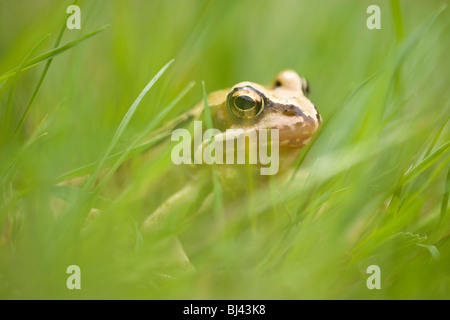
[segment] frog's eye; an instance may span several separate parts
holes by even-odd
[[[230,113],[235,117],[239,119],[252,119],[259,115],[263,110],[265,106],[264,96],[260,92],[249,86],[236,88],[228,94],[227,101],[227,107]]]
[[[305,97],[309,97],[310,92],[310,88],[308,83],[306,79],[294,71],[292,70],[284,70],[278,74],[272,84],[273,89],[281,88],[289,90],[297,91],[301,91]]]
[[[309,98],[310,92],[310,87],[308,81],[303,77],[301,77],[301,85],[302,91],[305,96],[305,97]]]

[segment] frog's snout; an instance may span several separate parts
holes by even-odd
[[[279,129],[279,144],[281,148],[301,148],[307,145],[311,138],[317,130],[319,126],[320,122],[320,118],[314,119],[308,117],[308,118],[295,121],[286,124]]]

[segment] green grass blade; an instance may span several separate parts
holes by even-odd
[[[204,81],[202,81],[202,87],[204,106],[204,118],[205,124],[207,129],[211,129],[213,128],[213,124],[212,119],[210,108],[208,103],[206,90]]]
[[[450,118],[450,116],[446,118],[446,119],[443,123],[440,128],[437,132],[429,146],[426,152],[424,157],[426,157],[430,154],[439,138],[443,130],[448,122]]]
[[[449,151],[450,147],[450,142],[446,142],[440,147],[424,159],[416,166],[405,174],[401,182],[403,186],[404,185],[408,183],[417,176],[428,168],[434,163],[442,157]],[[448,154],[447,155],[447,159],[444,161],[448,161],[450,158]]]
[[[425,177],[420,183],[420,187],[418,189],[414,189],[412,183],[407,187],[403,193],[403,195],[400,206],[401,208],[407,207],[417,200],[417,198],[424,194],[425,190],[434,184],[436,184],[436,180],[441,172],[447,165],[446,161],[437,165],[436,165],[432,172]],[[445,198],[445,193],[444,196]]]
[[[419,244],[415,244],[418,246],[423,247],[427,249],[434,259],[434,260],[438,261],[440,258],[440,253],[438,249],[433,245]]]
[[[165,132],[138,146],[135,145],[151,132],[158,123],[163,119],[194,85],[194,81],[187,85],[173,101],[160,113],[151,121],[137,140],[126,150],[109,156],[101,169],[111,166],[118,163],[119,164],[128,159],[143,152],[159,142],[163,140],[171,134],[171,132]],[[57,182],[66,181],[81,176],[86,175],[93,172],[99,162],[94,162],[92,163],[72,170],[58,177]]]
[[[81,189],[76,187],[68,186],[53,186],[50,191],[51,195],[66,201],[70,203],[76,201],[78,195],[81,191]],[[109,199],[101,196],[97,196],[93,204],[93,207],[99,209],[105,209],[113,202]]]
[[[391,0],[391,6],[394,23],[395,27],[397,42],[399,43],[403,40],[404,34],[403,21],[400,2],[399,0]]]
[[[444,193],[441,204],[440,221],[443,221],[444,218],[448,208],[448,204],[450,192],[450,167],[447,173],[444,190],[445,190]]]
[[[104,185],[108,182],[111,177],[122,162],[129,157],[130,152],[135,148],[136,144],[140,141],[152,131],[159,123],[173,108],[181,99],[193,86],[195,82],[191,82],[186,86],[174,100],[155,117],[153,119],[147,126],[138,139],[137,139],[132,143],[130,145],[122,154],[117,160],[109,171],[96,188],[98,191],[102,189]],[[165,136],[171,134],[171,132],[162,135]]]
[[[110,156],[112,151],[118,142],[128,125],[137,108],[145,95],[154,84],[163,74],[174,60],[172,59],[155,75],[145,87],[130,107],[118,127],[113,137],[101,159],[95,167],[95,171],[90,175],[80,192],[77,192],[76,199],[70,204],[65,213],[61,215],[59,220],[55,225],[52,232],[49,233],[49,239],[58,239],[58,246],[55,250],[55,253],[60,252],[71,238],[76,236],[78,232],[82,227],[89,212],[99,195],[96,193],[91,192],[91,188],[97,179],[100,172]]]
[[[51,57],[47,62],[44,68],[40,78],[31,98],[28,103],[23,114],[15,131],[14,136],[16,136],[22,128],[28,115],[35,100],[39,91],[43,81],[53,60]],[[59,45],[60,43],[65,30],[66,30],[66,22],[64,19],[64,22],[61,28],[54,45],[53,49],[56,49]],[[75,3],[77,2],[76,0]]]
[[[223,211],[223,207],[222,186],[221,186],[217,172],[215,163],[213,163],[212,168],[213,187],[214,193],[214,213],[219,214]],[[203,96],[204,106],[204,118],[205,124],[207,129],[212,129],[213,125],[210,107],[208,103],[207,95],[204,81],[202,81]]]
[[[300,167],[310,150],[314,143],[319,137],[325,128],[341,109],[368,83],[379,73],[379,70],[366,79],[349,93],[341,102],[337,104],[328,118],[324,120],[319,130],[312,138],[310,142],[304,149],[297,158],[293,166],[294,168],[290,177],[287,184],[289,186],[291,185],[296,174]]]
[[[95,171],[89,178],[83,189],[86,192],[91,188],[94,182],[97,178],[105,163],[107,159],[123,134],[131,119],[138,107],[141,101],[146,94],[154,84],[162,75],[173,62],[175,60],[173,59],[167,63],[153,78],[146,86],[139,95],[133,103],[123,118],[110,143],[105,153],[101,159]]]
[[[427,31],[439,16],[445,9],[445,5],[444,5],[434,13],[417,28],[414,32],[402,45],[397,55],[394,74],[398,71],[400,67],[403,63],[408,55],[410,55],[414,48],[422,37],[423,37]]]
[[[161,121],[179,102],[188,92],[195,85],[195,81],[192,81],[172,100],[166,108],[155,117],[153,119],[147,126],[143,132],[139,140],[143,139],[146,136],[158,125]]]
[[[113,165],[115,163],[120,159],[126,160],[143,152],[159,142],[163,140],[171,134],[170,132],[158,136],[143,144],[135,147],[129,150],[127,154],[125,153],[128,151],[123,151],[109,156],[104,163],[102,169],[106,168]],[[69,180],[92,173],[98,165],[100,163],[97,161],[92,163],[85,165],[69,171],[59,176],[56,181],[58,183]]]
[[[4,117],[4,127],[7,128],[10,126],[10,120],[12,108],[12,102],[14,95],[15,87],[17,83],[18,79],[18,77],[21,71],[24,70],[26,63],[31,55],[37,48],[42,42],[50,36],[50,34],[48,34],[38,41],[26,55],[19,66],[18,66],[9,94],[7,102],[6,109]]]
[[[26,152],[31,145],[41,138],[47,135],[47,132],[43,132],[47,126],[47,122],[48,118],[46,115],[37,127],[30,137],[24,143],[18,152],[12,158],[11,162],[7,165],[5,170],[0,171],[0,186],[4,185],[8,179],[14,171],[16,163],[18,162],[21,157],[23,157]]]
[[[33,67],[38,65],[56,56],[73,47],[83,41],[96,35],[106,29],[109,26],[107,25],[87,34],[76,40],[70,42],[64,45],[48,51],[27,61],[21,70],[26,70]],[[0,76],[0,82],[14,75],[19,71],[19,67],[7,72]]]

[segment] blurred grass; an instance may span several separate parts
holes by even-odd
[[[26,298],[235,298],[298,299],[302,298],[391,299],[450,299],[450,218],[448,213],[449,129],[447,124],[449,112],[449,14],[444,1],[255,1],[102,1],[79,1],[82,14],[82,30],[64,30],[59,47],[72,43],[71,47],[55,56],[47,72],[44,62],[0,83],[0,114],[2,124],[0,142],[0,299]],[[176,217],[157,239],[147,238],[139,232],[141,223],[165,200],[187,182],[171,174],[170,148],[163,148],[147,157],[132,149],[154,119],[172,119],[203,99],[202,80],[208,92],[226,88],[242,80],[267,83],[283,68],[293,68],[306,77],[312,86],[312,100],[324,118],[324,126],[312,145],[304,149],[297,162],[298,170],[288,186],[274,178],[266,188],[250,187],[240,201],[224,202],[226,221],[201,208],[198,199],[178,210]],[[34,58],[53,49],[71,1],[0,1],[0,75],[22,65],[28,53]],[[80,189],[54,189],[61,176],[81,168],[93,174],[95,166],[85,166],[103,160],[111,165],[129,153],[133,159],[87,201],[73,213],[80,216],[95,203],[104,209],[98,216],[90,215],[81,232],[72,225],[73,232],[62,231],[61,222],[68,223],[65,206],[55,195],[72,200]],[[172,58],[176,59],[145,97],[113,147],[105,152],[128,109],[150,79]],[[196,271],[182,271],[170,264],[170,238],[177,233]],[[66,268],[73,263],[81,266],[81,290],[66,289]],[[381,30],[366,29],[366,7],[374,3],[381,7]],[[368,290],[366,268],[373,263],[381,267],[381,290]],[[49,32],[53,35],[32,53],[33,46]],[[87,40],[79,41],[105,25],[111,26]],[[15,131],[25,114],[29,114],[17,136]],[[198,85],[179,97],[192,80]],[[11,118],[5,127],[5,115]]]

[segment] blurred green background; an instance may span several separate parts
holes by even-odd
[[[360,1],[340,0],[294,1],[290,0],[198,1],[81,1],[81,30],[64,30],[60,45],[72,42],[107,24],[108,28],[54,57],[40,87],[46,61],[0,82],[1,143],[0,148],[0,234],[0,298],[7,299],[118,299],[409,299],[450,298],[450,222],[447,205],[449,192],[449,77],[450,22],[447,1]],[[282,69],[294,69],[310,81],[311,99],[322,115],[324,127],[314,144],[302,153],[301,176],[288,186],[273,181],[266,189],[249,191],[238,204],[232,205],[233,220],[221,224],[212,219],[188,219],[199,210],[194,206],[175,226],[195,271],[180,270],[166,265],[168,250],[139,235],[139,224],[166,198],[181,187],[178,181],[166,179],[164,191],[157,188],[172,164],[164,155],[144,158],[140,155],[103,188],[101,197],[110,203],[87,229],[78,230],[64,214],[56,214],[54,187],[64,173],[101,159],[127,110],[152,77],[172,58],[176,60],[148,92],[113,151],[123,151],[142,131],[192,80],[197,83],[167,116],[166,121],[185,111],[202,99],[202,80],[208,93],[245,80],[266,84]],[[65,11],[72,1],[0,1],[0,74],[4,74],[35,56],[52,49],[69,15]],[[81,290],[66,289],[67,266],[73,264],[81,266]],[[381,268],[381,290],[368,290],[366,268],[374,264]],[[381,8],[381,30],[367,29],[367,6],[374,4]],[[14,133],[37,87],[39,91],[21,130]],[[91,207],[90,201],[79,200],[72,213],[81,217]],[[158,242],[173,236],[173,230],[162,235]],[[32,52],[33,46],[47,34],[51,34]]]

